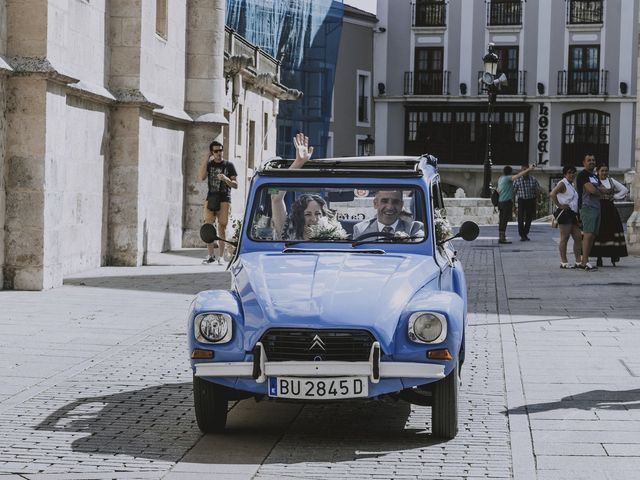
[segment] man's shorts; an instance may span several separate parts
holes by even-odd
[[[599,230],[600,222],[600,210],[595,208],[587,207],[582,207],[580,210],[580,217],[582,224],[582,229],[583,233],[588,233],[597,234]]]
[[[210,211],[214,212],[218,212],[220,209],[220,204],[224,202],[230,203],[231,200],[230,195],[223,193],[210,193],[207,197],[207,207]]]

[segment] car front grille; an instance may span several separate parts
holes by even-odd
[[[268,361],[368,361],[374,338],[367,330],[342,330],[277,328],[268,330],[261,339]]]

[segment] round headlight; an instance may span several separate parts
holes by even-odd
[[[433,342],[442,334],[443,328],[443,323],[439,317],[430,313],[425,313],[418,316],[414,321],[412,330],[417,339],[424,342]]]
[[[217,342],[223,339],[227,334],[229,327],[227,319],[226,317],[220,314],[207,314],[200,320],[200,333],[205,339],[211,342]]]

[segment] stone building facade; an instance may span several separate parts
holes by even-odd
[[[207,186],[197,178],[197,171],[213,139],[224,140],[229,159],[236,162],[241,186],[246,185],[247,158],[255,162],[275,153],[275,119],[279,97],[291,93],[278,82],[278,62],[224,28],[224,0],[0,0],[0,262],[3,288],[34,290],[60,286],[64,275],[103,265],[142,265],[147,253],[201,244],[197,236]],[[243,210],[244,188],[234,192],[234,212]]]

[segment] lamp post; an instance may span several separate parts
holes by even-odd
[[[367,134],[366,138],[363,141],[363,150],[364,156],[370,156],[373,154],[375,141],[371,135]]]
[[[488,53],[483,57],[484,71],[480,80],[488,95],[487,139],[486,140],[486,151],[484,160],[483,179],[481,198],[490,198],[490,191],[492,160],[492,151],[491,138],[493,109],[493,105],[496,101],[497,93],[503,81],[506,82],[504,75],[500,78],[496,79],[499,57],[493,50],[493,43],[488,44]]]

